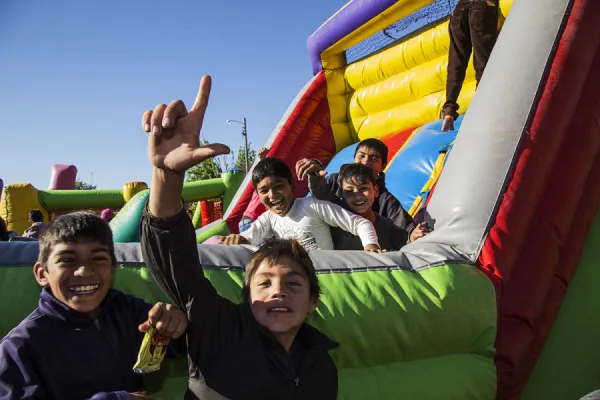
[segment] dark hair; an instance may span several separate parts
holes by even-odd
[[[247,264],[244,278],[243,297],[244,301],[250,302],[250,284],[251,280],[259,266],[266,260],[272,266],[280,256],[286,255],[297,261],[308,278],[309,286],[310,298],[316,301],[318,301],[321,292],[319,283],[313,263],[306,250],[295,240],[273,239],[266,242],[250,259]]]
[[[268,177],[277,177],[285,179],[293,186],[293,178],[291,170],[283,160],[271,157],[266,157],[258,162],[254,168],[252,174],[252,182],[255,189],[256,189],[258,184],[264,179]]]
[[[0,216],[0,241],[9,241],[9,237],[7,229],[7,225],[5,221]]]
[[[29,212],[29,219],[33,222],[42,222],[44,221],[44,217],[42,212],[38,209],[34,209]]]
[[[365,165],[357,163],[350,164],[345,164],[341,166],[338,175],[338,183],[341,188],[344,182],[352,182],[353,179],[358,179],[359,184],[363,184],[367,182],[371,182],[375,187],[376,183],[376,179],[371,168]]]
[[[379,154],[382,159],[382,166],[385,167],[388,161],[388,149],[387,145],[378,139],[373,138],[369,138],[364,140],[359,143],[355,150],[354,156],[355,158],[360,148],[365,148],[375,150]]]
[[[52,251],[53,247],[59,244],[70,243],[98,242],[103,245],[107,246],[111,257],[112,264],[116,266],[116,259],[114,251],[113,235],[108,223],[103,220],[94,214],[87,212],[76,212],[61,216],[53,220],[41,234],[39,240],[39,251],[38,262],[45,266]]]

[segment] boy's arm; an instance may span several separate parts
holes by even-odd
[[[409,233],[405,230],[397,226],[390,220],[388,226],[386,230],[386,234],[389,235],[389,240],[390,248],[385,250],[393,251],[397,251],[401,249],[405,245],[409,243]]]
[[[37,374],[33,361],[34,359],[33,355],[26,353],[27,346],[20,341],[13,341],[7,337],[0,345],[0,399],[5,400],[13,400],[44,399],[46,395],[42,381]]]
[[[31,400],[46,399],[46,394],[43,382],[36,373],[36,369],[33,361],[35,357],[27,353],[28,347],[22,341],[14,342],[10,339],[6,339],[0,345],[0,400]],[[128,400],[133,399],[127,391],[116,391],[114,392],[107,392],[97,393],[89,400]]]
[[[332,192],[328,184],[327,179],[323,176],[310,174],[308,178],[308,184],[309,190],[313,197],[324,200]]]
[[[379,246],[378,239],[375,228],[371,222],[364,218],[348,211],[339,206],[329,202],[313,199],[310,205],[314,213],[329,225],[339,227],[344,230],[351,233],[356,236],[360,237],[363,246],[372,245]]]
[[[410,233],[415,227],[413,219],[403,207],[396,197],[389,192],[381,193],[377,200],[379,203],[379,215],[391,219],[395,225],[405,230]]]
[[[169,218],[160,218],[152,216],[145,210],[142,217],[141,232],[141,245],[144,261],[161,289],[171,298],[180,309],[187,311],[188,318],[197,325],[205,323],[210,315],[216,314],[219,308],[227,302],[217,294],[216,290],[204,275],[197,249],[195,234],[191,221],[182,208],[180,212]]]
[[[142,127],[148,134],[148,156],[153,168],[152,184],[147,208],[143,212],[141,226],[141,244],[144,260],[159,285],[181,310],[186,310],[190,324],[194,326],[194,332],[200,331],[210,324],[232,323],[234,318],[226,318],[235,310],[235,306],[219,296],[213,286],[204,275],[197,250],[195,232],[191,221],[183,208],[181,198],[186,171],[206,159],[231,152],[227,146],[220,144],[200,146],[199,136],[207,106],[211,87],[211,80],[209,76],[204,76],[201,81],[199,90],[194,104],[188,111],[184,103],[178,99],[167,106],[160,104],[155,107],[153,111],[146,111],[142,118]],[[190,356],[197,357],[200,345],[190,345]],[[211,318],[219,314],[219,318]]]
[[[269,213],[268,211],[258,217],[253,223],[250,228],[239,234],[243,237],[252,245],[257,246],[261,243],[266,239],[272,237],[274,233],[270,222]]]
[[[326,178],[322,176],[316,176],[310,175],[308,179],[309,181],[309,189],[314,198],[321,200],[328,201],[340,206],[344,207],[344,203],[342,199],[337,196],[337,191],[338,187],[337,182],[337,174],[333,174]]]

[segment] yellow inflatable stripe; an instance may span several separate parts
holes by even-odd
[[[449,49],[448,19],[439,22],[430,29],[399,44],[369,56],[348,66],[343,73],[349,87],[354,90],[381,82],[393,76],[412,69],[422,64],[427,63],[441,56],[447,56]],[[514,0],[502,0],[500,4],[501,10],[499,17],[499,30],[502,25]]]
[[[365,118],[361,116],[357,118],[357,123],[354,118],[350,120],[350,131],[352,135],[356,130],[359,140],[363,140],[367,138],[376,138],[417,126],[421,126],[427,123],[440,118],[441,111],[445,98],[445,91],[440,91],[413,102],[406,104],[401,104],[391,109],[384,109],[378,112],[370,114]],[[459,113],[464,113],[471,101],[475,91],[475,80],[464,85],[458,100],[460,106]]]
[[[348,49],[377,32],[386,28],[397,21],[433,2],[435,0],[399,0],[398,2],[374,18],[346,36],[322,52],[321,56],[323,69],[335,69],[343,67],[346,63],[345,52]]]
[[[448,153],[449,152],[442,152],[438,157],[435,164],[431,175],[429,179],[423,187],[421,193],[431,190],[440,175],[444,165],[444,162]],[[425,199],[420,195],[418,195],[408,212],[413,219],[420,209]]]
[[[370,115],[379,111],[389,109],[421,99],[433,93],[445,91],[447,72],[447,56],[442,56],[431,61],[372,85],[358,89],[350,97],[349,110],[350,118],[354,119],[363,116]],[[474,80],[476,75],[471,63],[467,72],[466,82]]]
[[[369,56],[352,64],[348,65],[343,73],[349,87],[354,90],[370,86],[411,70],[447,54],[449,46],[448,20],[443,20],[429,30],[387,49]]]
[[[383,136],[415,126],[419,126],[440,118],[441,109],[445,100],[445,89],[447,69],[447,54],[449,45],[448,20],[437,23],[430,29],[405,41],[343,68],[325,70],[328,88],[328,98],[332,128],[338,151],[359,140]],[[470,61],[462,92],[458,100],[460,106],[459,113],[465,113],[475,91],[475,74]],[[388,25],[400,19],[400,14],[390,17],[393,10],[399,11],[407,5],[401,1],[384,13],[386,18],[390,18]],[[502,0],[499,24],[503,22],[513,0]],[[374,18],[369,24],[365,24],[361,29],[366,29],[367,25],[374,24],[381,19]],[[335,45],[325,52],[331,52]]]

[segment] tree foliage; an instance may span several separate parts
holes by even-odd
[[[209,179],[219,178],[224,171],[231,169],[237,169],[245,172],[245,154],[244,147],[240,146],[239,150],[227,156],[217,158],[213,158],[205,160],[196,166],[189,169],[186,175],[186,181],[190,182]],[[248,160],[248,165],[251,166],[256,157],[256,150],[252,150],[249,143]],[[201,145],[206,145],[210,143],[205,139],[201,139]]]
[[[80,179],[77,179],[75,183],[75,190],[94,190],[98,187],[95,185],[93,185],[84,181]]]

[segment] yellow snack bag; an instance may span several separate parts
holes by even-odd
[[[169,340],[168,338],[155,334],[155,329],[151,327],[145,334],[142,342],[137,361],[133,368],[136,373],[148,373],[158,371],[167,351]]]

